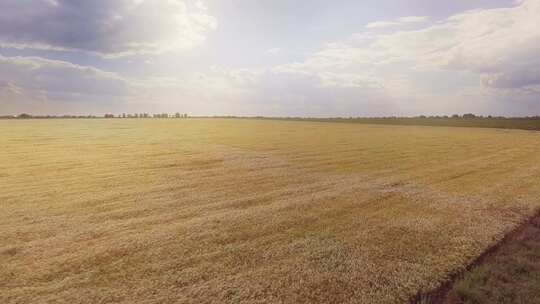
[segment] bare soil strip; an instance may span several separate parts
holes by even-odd
[[[470,303],[492,303],[492,301],[501,300],[492,298],[499,296],[498,293],[504,293],[506,297],[516,297],[513,290],[519,279],[508,272],[508,269],[504,270],[499,260],[508,257],[518,259],[525,254],[522,249],[524,247],[530,249],[537,249],[531,247],[530,243],[540,244],[540,210],[538,210],[535,215],[517,227],[509,233],[499,242],[490,247],[483,253],[475,259],[462,271],[455,273],[445,282],[435,289],[428,292],[420,292],[410,299],[410,303],[450,304]],[[495,287],[492,285],[499,285],[500,278],[501,268],[504,275],[508,275],[514,281],[510,284],[505,286],[507,290],[491,290],[486,293],[490,295],[482,295],[479,293],[485,292],[486,285],[488,289]],[[459,293],[460,286],[458,284],[463,283],[466,279],[467,288],[464,292],[472,294],[477,294],[474,299],[463,300]],[[533,290],[523,290],[523,284],[520,284],[518,293],[524,294],[534,292]],[[518,295],[519,299],[523,303],[523,295]],[[523,270],[526,271],[536,271],[533,269]],[[536,273],[536,277],[540,277],[540,273]],[[521,267],[516,263],[515,268]],[[479,276],[478,272],[483,272]],[[479,290],[484,287],[484,291]]]

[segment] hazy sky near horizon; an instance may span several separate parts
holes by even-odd
[[[196,115],[335,116],[364,116],[472,113],[515,116],[540,114],[540,0],[464,0],[444,1],[422,0],[340,0],[334,1],[242,0],[1,0],[0,5],[0,115],[26,112],[34,114],[95,114],[133,112],[185,112]]]

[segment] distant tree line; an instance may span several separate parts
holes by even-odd
[[[200,116],[198,117],[217,118],[246,119],[261,119],[284,120],[319,120],[323,121],[338,120],[377,120],[386,119],[388,120],[405,119],[411,120],[416,119],[525,119],[540,120],[540,116],[507,117],[505,116],[496,116],[488,115],[486,116],[469,113],[468,114],[438,115],[431,115],[429,116],[425,115],[413,116],[385,116],[363,117],[362,116],[356,117],[351,116],[349,117],[327,117],[323,118],[315,117],[304,117],[296,116],[278,117],[256,116],[236,116],[232,115],[214,116]]]
[[[183,114],[179,113],[172,114],[164,113],[157,114],[139,113],[129,114],[123,113],[118,115],[112,114],[106,114],[102,116],[90,115],[35,115],[24,113],[16,115],[6,115],[0,116],[0,119],[84,119],[107,118],[188,118],[188,114],[184,113]]]
[[[540,116],[516,117],[492,116],[482,116],[469,113],[461,115],[457,114],[440,116],[430,116],[422,115],[411,117],[388,116],[386,117],[331,117],[327,118],[305,117],[264,117],[260,116],[248,117],[224,116],[212,116],[218,118],[252,119],[269,120],[309,121],[316,122],[341,123],[375,124],[386,125],[422,126],[459,127],[473,127],[490,128],[511,129],[534,130],[540,131]]]
[[[349,123],[369,124],[398,125],[439,126],[444,127],[473,127],[509,129],[540,130],[540,116],[516,117],[492,116],[484,116],[469,113],[461,115],[457,114],[446,116],[429,116],[423,115],[412,117],[401,117],[397,116],[379,117],[340,117],[326,118],[304,117],[268,117],[260,116],[248,117],[226,116],[210,116],[213,118],[223,118],[273,120],[283,120],[306,121]],[[111,114],[106,114],[102,116],[87,115],[85,116],[75,115],[49,116],[36,116],[24,113],[17,115],[0,116],[0,119],[39,119],[70,118],[84,119],[99,118],[115,119],[134,118],[142,119],[149,118],[188,118],[188,115],[179,113],[172,114],[164,113],[156,114],[140,113],[128,114],[124,113],[119,115]]]
[[[140,113],[129,114],[123,113],[119,115],[110,114],[106,114],[105,113],[104,118],[188,118],[188,114],[184,113],[183,114],[177,112],[177,113],[173,114],[165,113],[156,114]]]
[[[383,119],[390,120],[408,120],[423,119],[427,120],[436,119],[497,119],[517,119],[540,120],[540,116],[509,117],[486,115],[488,116],[477,115],[470,113],[465,114],[444,115],[428,116],[424,115],[414,116],[391,116],[369,117],[329,117],[325,118],[309,117],[277,117],[255,116],[235,116],[231,115],[219,116],[199,116],[197,117],[216,118],[256,119],[300,120],[319,120],[323,121],[344,120],[379,120]],[[90,115],[35,115],[24,113],[16,115],[0,115],[0,119],[41,119],[66,118],[77,119],[100,118],[189,118],[188,114],[178,112],[173,114],[165,113],[150,114],[148,113],[133,113],[111,114],[107,113],[102,116]]]
[[[25,113],[21,113],[23,114],[13,115],[6,115],[0,116],[0,119],[91,119],[100,118],[99,116],[93,115],[33,115]]]

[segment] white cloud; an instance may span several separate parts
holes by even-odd
[[[55,0],[42,0],[46,3],[50,5],[55,7],[59,5],[59,3]]]
[[[63,61],[46,59],[37,57],[5,57],[0,54],[0,108],[3,114],[10,112],[14,113],[24,111],[34,113],[71,113],[70,109],[84,113],[85,110],[92,112],[124,112],[183,111],[193,113],[207,113],[218,114],[242,108],[231,106],[235,103],[242,103],[254,97],[254,89],[258,81],[259,73],[242,69],[229,69],[214,67],[203,73],[191,73],[181,78],[161,77],[130,78],[92,67],[78,65]]]
[[[274,56],[281,54],[284,51],[280,48],[271,48],[266,51],[266,54]]]
[[[408,17],[403,17],[399,18],[394,21],[377,21],[369,23],[366,26],[367,29],[376,29],[394,27],[402,25],[408,25],[418,23],[422,23],[427,22],[429,21],[429,17],[425,16],[406,16]]]
[[[5,57],[0,55],[0,84],[8,84],[13,87],[16,87],[27,92],[45,92],[58,95],[64,94],[85,95],[120,96],[125,95],[129,89],[129,84],[127,80],[114,73],[108,72],[95,68],[82,66],[63,61],[46,59],[38,57]]]
[[[370,29],[381,28],[385,28],[399,25],[399,22],[383,21],[377,21],[369,23],[366,26],[366,28]]]
[[[540,83],[540,29],[538,21],[540,10],[540,0],[524,0],[514,7],[468,11],[419,29],[411,30],[403,30],[376,35],[374,34],[356,33],[350,41],[330,44],[301,63],[291,64],[279,67],[277,71],[315,77],[321,86],[330,87],[354,87],[372,91],[376,90],[385,96],[386,100],[394,101],[412,111],[438,111],[445,108],[473,107],[474,100],[466,99],[459,95],[465,88],[467,91],[476,90],[481,98],[493,98],[494,94],[486,94],[484,90],[511,90],[519,93],[516,97],[525,94],[537,94]],[[395,22],[419,22],[426,19],[418,17],[405,17]]]
[[[405,17],[402,17],[397,19],[398,22],[403,23],[414,23],[425,22],[429,21],[429,17],[425,16],[409,16]]]
[[[31,112],[40,114],[47,113],[79,113],[85,106],[90,113],[111,103],[121,103],[134,94],[135,87],[130,81],[114,73],[104,71],[96,68],[78,65],[63,61],[46,59],[37,57],[5,57],[0,55],[0,107],[3,113]]]
[[[206,5],[201,1],[196,1],[195,3],[195,7],[203,11],[206,11],[208,9]]]
[[[140,53],[161,53],[167,51],[192,48],[204,42],[209,32],[217,27],[217,19],[208,14],[205,5],[199,0],[192,7],[180,0],[117,0],[113,1],[105,0],[81,1],[57,0],[29,1],[5,0],[0,3],[0,46],[22,48],[72,50],[96,53],[108,56],[119,56]]]

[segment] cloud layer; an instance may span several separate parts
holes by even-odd
[[[137,53],[158,53],[173,50],[191,48],[203,42],[208,32],[217,27],[217,20],[208,14],[204,6],[199,1],[189,6],[185,1],[171,0],[94,0],[90,1],[78,0],[37,0],[33,1],[3,0],[0,4],[0,46],[22,48],[72,50],[90,52],[110,56],[118,56]]]
[[[3,111],[19,111],[41,102],[39,109],[54,109],[53,104],[80,106],[81,111],[105,112],[144,111],[182,111],[204,115],[234,114],[238,115],[327,116],[448,114],[467,112],[516,115],[540,114],[540,28],[536,17],[540,14],[540,0],[523,0],[510,7],[467,11],[439,20],[422,17],[403,17],[390,21],[391,25],[376,22],[360,28],[347,39],[326,44],[317,51],[305,54],[301,60],[273,65],[241,67],[198,63],[196,70],[183,69],[186,62],[170,55],[165,63],[177,61],[178,74],[135,76],[74,63],[37,57],[0,56],[0,106]],[[76,53],[97,53],[111,57],[140,53],[152,54],[150,62],[160,61],[165,51],[191,48],[201,43],[217,23],[202,2],[142,0],[94,1],[40,0],[30,7],[26,1],[5,0],[0,3],[0,44],[18,48],[66,49]],[[260,57],[274,60],[286,58],[289,50],[280,46],[260,52]]]
[[[320,86],[338,88],[356,88],[363,92],[375,90],[388,101],[396,101],[406,113],[419,111],[436,112],[457,107],[456,103],[467,104],[499,94],[515,94],[515,99],[522,95],[540,93],[540,79],[540,28],[537,23],[540,10],[540,0],[523,0],[517,7],[468,11],[414,30],[404,30],[397,28],[393,31],[380,34],[361,32],[356,34],[348,41],[330,44],[301,63],[287,64],[276,68],[275,72],[309,76],[319,81]],[[469,95],[464,99],[463,94]]]
[[[14,108],[18,105],[27,111],[32,111],[36,105],[47,106],[52,106],[56,103],[70,104],[75,108],[82,103],[93,103],[94,109],[111,102],[118,103],[123,99],[133,94],[134,87],[131,82],[116,74],[91,67],[82,66],[63,61],[52,60],[36,57],[5,57],[0,55],[0,108]]]

